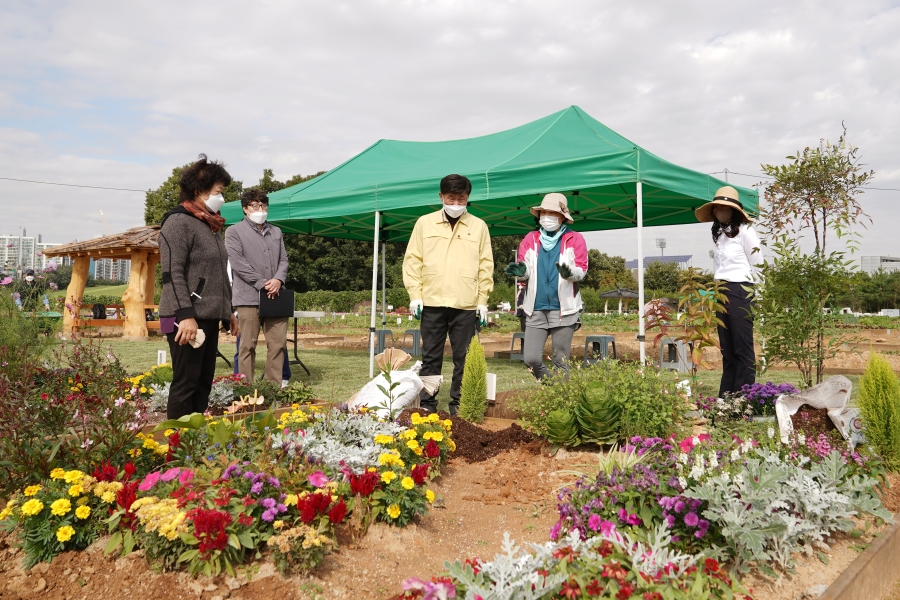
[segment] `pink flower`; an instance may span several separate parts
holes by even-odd
[[[7,285],[13,282],[13,278],[8,276],[0,280],[0,285]]]
[[[596,514],[592,514],[589,518],[588,522],[588,526],[591,530],[596,532],[600,529],[602,518]]]
[[[160,478],[161,481],[166,482],[170,481],[176,478],[180,473],[182,469],[178,467],[174,467],[166,471]]]
[[[187,484],[193,477],[194,475],[192,471],[186,469],[181,472],[179,478],[179,482],[183,485]]]
[[[148,491],[154,487],[159,480],[161,475],[160,472],[155,472],[148,474],[138,487],[139,490],[144,491]]]
[[[308,480],[314,487],[318,488],[322,488],[329,482],[329,478],[321,471],[316,471],[316,472],[308,476]]]

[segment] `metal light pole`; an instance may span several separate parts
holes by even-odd
[[[665,249],[667,245],[666,240],[665,238],[656,238],[656,247],[661,249],[661,256],[664,256],[664,249]]]

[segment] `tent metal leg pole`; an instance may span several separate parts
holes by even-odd
[[[643,216],[642,182],[638,181],[636,185],[637,217],[638,257],[637,261],[638,271],[638,292],[639,296],[638,301],[639,327],[638,337],[640,350],[640,361],[643,365],[646,360],[644,308],[645,304],[644,287],[644,263],[642,230],[643,226]]]
[[[386,329],[386,255],[386,247],[384,243],[382,243],[381,251],[382,269],[381,273],[382,293],[382,329]]]
[[[380,221],[380,212],[376,211],[374,222],[373,264],[372,285],[369,337],[369,361],[370,371],[369,375],[370,379],[374,378],[374,367],[375,345],[376,336],[375,329],[377,302],[378,278],[378,263],[379,243]]]

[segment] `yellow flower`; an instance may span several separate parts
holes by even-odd
[[[284,523],[282,520],[277,520],[273,522],[273,527],[274,529],[279,530],[283,527]]]
[[[143,441],[143,448],[150,450],[154,450],[160,445],[150,437],[146,437]]]
[[[413,413],[410,418],[411,418],[411,423],[414,425],[419,425],[423,423],[424,421],[420,414],[418,413]]]
[[[12,513],[12,508],[8,506],[1,511],[0,512],[0,521],[6,520]]]
[[[145,393],[147,392],[147,388],[142,386],[139,390],[141,393]]]
[[[450,419],[446,419],[442,421],[441,420],[441,424],[445,430],[450,431],[452,428],[452,422]]]
[[[383,472],[381,477],[382,481],[386,484],[388,484],[392,481],[397,477],[395,473],[392,471],[385,471],[387,472]]]
[[[66,483],[71,484],[80,483],[83,477],[84,477],[84,473],[78,470],[66,471],[63,477]]]
[[[432,437],[430,438],[436,442],[441,442],[444,438],[443,433],[439,432],[432,432]]]
[[[412,478],[407,476],[402,479],[401,484],[402,487],[407,490],[411,490],[415,487],[415,483]]]
[[[129,455],[133,457],[139,457],[142,453],[141,449],[137,448],[133,448],[128,451]]]
[[[73,497],[77,497],[84,493],[83,487],[79,484],[75,484],[70,487],[68,491],[68,494]]]
[[[51,513],[56,516],[63,516],[71,511],[71,502],[67,499],[63,498],[55,501],[51,504]]]
[[[401,434],[399,435],[405,439],[410,440],[417,438],[417,431],[414,429],[408,429]]]
[[[88,506],[80,506],[76,509],[75,514],[78,519],[86,519],[90,516],[91,512],[91,508]]]
[[[75,534],[75,529],[68,525],[66,525],[59,528],[56,533],[57,540],[60,542],[66,542],[72,538]]]
[[[376,444],[380,444],[384,445],[391,444],[395,442],[395,438],[393,436],[381,434],[379,434],[374,437],[374,441]]]
[[[369,472],[376,472],[377,470],[377,468],[375,467],[370,467],[366,470]]]
[[[63,478],[65,474],[65,470],[61,468],[56,468],[51,471],[50,475],[51,479],[61,479]]]
[[[401,513],[400,507],[396,504],[393,504],[388,507],[386,512],[390,518],[395,519],[399,517]]]
[[[426,440],[431,440],[433,435],[434,434],[430,431],[427,431],[423,433],[423,439]]]
[[[455,442],[451,439],[448,439],[448,446],[449,448],[452,452],[456,450],[456,446]]]
[[[295,494],[288,494],[286,497],[284,502],[286,506],[296,506],[298,501],[298,496]]]
[[[406,444],[409,449],[414,451],[418,449],[419,449],[419,445],[417,441],[413,439],[414,440],[408,440]]]
[[[434,503],[435,495],[433,491],[429,489],[427,489],[425,493],[427,501],[430,503]]]
[[[154,450],[154,452],[159,455],[163,455],[167,454],[169,448],[168,444],[159,444]]]
[[[422,456],[423,452],[421,448],[416,448],[412,451],[418,456]]]
[[[90,502],[90,498],[87,496],[83,496],[77,500],[76,503],[77,506],[82,506],[87,504]]]
[[[38,514],[43,510],[44,504],[40,500],[32,499],[27,501],[22,505],[21,510],[22,514],[26,516],[33,516]]]
[[[357,409],[357,411],[360,413],[364,414],[368,412],[368,407],[364,406],[362,406]]]
[[[29,497],[34,496],[41,491],[42,487],[41,485],[31,485],[33,486],[26,487],[24,491],[24,495]]]
[[[440,419],[437,413],[432,413],[428,415],[427,421],[434,423],[438,422]]]
[[[168,438],[168,437],[172,435],[175,431],[174,429],[166,429],[164,432],[164,436]]]

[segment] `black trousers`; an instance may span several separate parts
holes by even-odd
[[[724,282],[724,292],[728,300],[726,312],[719,315],[725,326],[717,327],[723,360],[723,372],[718,397],[738,392],[744,384],[755,384],[756,364],[753,337],[753,319],[751,310],[750,293],[744,287],[753,287],[748,283]]]
[[[193,348],[190,344],[180,345],[175,341],[176,332],[167,334],[173,369],[173,379],[170,389],[167,408],[167,419],[174,419],[197,412],[201,413],[207,411],[210,392],[214,378],[220,320],[211,320],[203,319],[197,321],[199,329],[203,330],[206,337],[205,342],[198,348]]]
[[[459,407],[461,382],[463,374],[465,358],[469,344],[476,333],[477,311],[440,307],[427,307],[423,308],[420,325],[423,363],[420,375],[441,375],[445,342],[449,334],[454,367],[450,395],[450,413],[455,414]],[[423,390],[420,395],[420,403],[423,408],[433,411],[437,410],[437,398]]]

